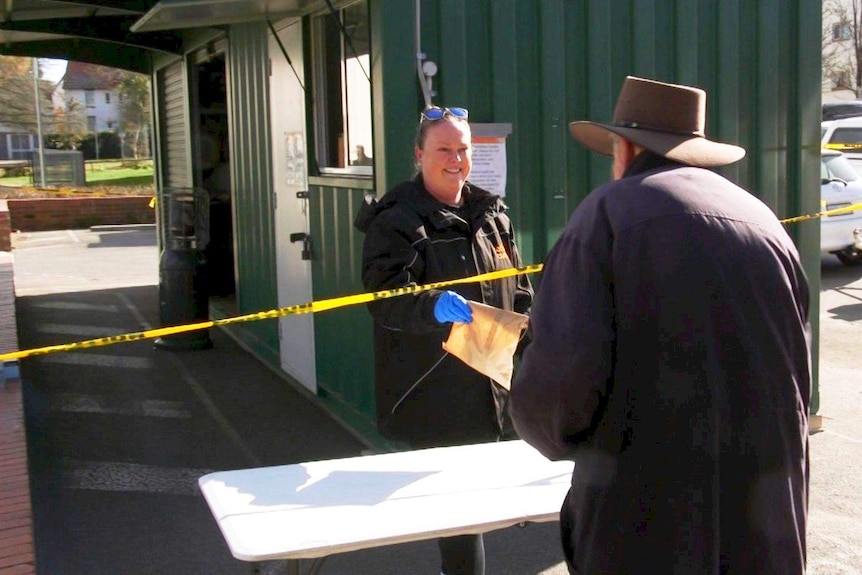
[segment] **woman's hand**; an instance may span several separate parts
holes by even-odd
[[[459,322],[466,323],[472,322],[472,310],[469,306],[466,299],[456,292],[450,291],[443,291],[435,303],[434,314],[436,320],[441,323]]]

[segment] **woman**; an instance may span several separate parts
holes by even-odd
[[[356,226],[366,233],[363,249],[362,278],[366,290],[372,291],[455,279],[522,265],[502,198],[467,182],[472,166],[471,133],[465,108],[433,108],[423,111],[416,134],[414,154],[418,168],[416,177],[393,188],[377,202],[368,203],[358,215]],[[521,313],[528,312],[534,291],[524,274],[489,282],[461,284],[445,290],[434,290],[381,300],[368,305],[374,320],[375,369],[378,429],[384,436],[416,448],[487,442],[514,436],[506,407],[508,391],[441,349],[454,321],[470,322],[473,316],[466,299]],[[468,536],[440,539],[444,575],[480,575],[485,572],[482,536]]]

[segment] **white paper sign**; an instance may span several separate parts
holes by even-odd
[[[507,166],[505,137],[473,137],[472,142],[473,146],[472,169],[468,179],[472,183],[493,193],[505,197],[507,174]]]

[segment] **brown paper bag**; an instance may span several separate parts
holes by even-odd
[[[510,388],[513,371],[513,357],[522,333],[527,328],[529,317],[523,314],[500,309],[473,301],[467,301],[473,312],[473,321],[469,324],[457,322],[453,323],[448,339],[442,343],[443,349],[462,360],[472,368],[489,377],[507,390]]]

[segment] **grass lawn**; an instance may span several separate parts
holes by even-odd
[[[152,186],[154,174],[153,166],[151,161],[141,161],[137,167],[132,166],[130,162],[115,161],[113,162],[87,163],[85,169],[87,187],[114,186],[128,186],[133,187]],[[29,174],[24,176],[6,177],[0,178],[0,186],[18,187],[23,186],[34,186],[33,180]],[[38,174],[35,180],[38,181]]]

